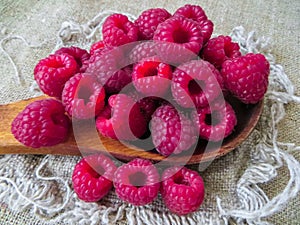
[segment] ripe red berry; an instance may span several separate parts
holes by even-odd
[[[67,54],[60,54],[58,55],[51,55],[39,61],[39,63],[35,66],[34,71],[34,77],[39,86],[44,93],[48,95],[56,98],[61,99],[61,95],[65,82],[76,73],[78,69],[76,60],[71,56]]]
[[[86,61],[88,61],[90,57],[90,54],[85,50],[78,47],[72,46],[70,47],[63,47],[56,51],[55,53],[56,55],[63,54],[67,54],[73,57],[77,63],[77,71],[80,72],[84,72],[86,68],[84,65],[86,64]]]
[[[183,107],[189,108],[198,107],[204,107],[206,106],[219,96],[224,88],[224,84],[223,78],[217,69],[207,61],[199,60],[194,60],[178,66],[173,74],[173,78],[171,86],[172,94],[176,102]]]
[[[151,59],[147,59],[139,62],[134,66],[132,76],[133,84],[137,91],[147,96],[156,96],[160,97],[164,95],[168,90],[170,86],[172,77],[172,70],[170,65],[161,62],[157,59],[153,58]]]
[[[66,114],[65,116],[65,111],[63,105],[58,101],[54,99],[45,99],[33,102],[26,106],[24,110],[19,113],[13,121],[11,127],[11,131],[15,138],[23,144],[30,147],[37,148],[47,146],[52,146],[61,143],[67,139],[70,126],[70,120]]]
[[[113,14],[106,18],[102,28],[103,39],[106,45],[111,46],[118,46],[133,42],[138,40],[138,32],[139,32],[138,28],[135,24],[128,20],[128,18],[126,15],[118,14]]]
[[[148,123],[151,119],[151,117],[154,112],[158,107],[160,104],[160,98],[155,97],[151,96],[145,97],[139,93],[135,91],[129,93],[129,96],[132,97],[139,107],[141,112],[145,118]]]
[[[161,192],[162,198],[166,206],[170,211],[179,215],[185,215],[196,211],[200,206],[203,201],[205,193],[203,180],[199,174],[195,171],[188,169],[184,167],[172,167],[165,170],[162,175]]]
[[[246,104],[254,104],[261,100],[264,96],[267,90],[268,84],[268,78],[270,71],[270,67],[269,63],[265,57],[261,54],[248,53],[244,56],[230,60],[228,60],[223,63],[221,72],[224,78],[227,89],[235,96],[239,99]]]
[[[114,47],[108,46],[110,47],[105,47],[99,51],[97,51],[91,56],[86,72],[87,72],[96,76],[98,80],[104,87],[107,94],[114,94],[119,92],[128,84],[132,81],[131,74],[132,70],[129,66],[125,66],[126,64],[124,61],[125,59],[122,47]]]
[[[135,140],[143,135],[146,131],[147,125],[146,121],[139,108],[135,101],[130,97],[124,94],[111,95],[108,101],[108,105],[104,109],[98,116],[96,120],[96,126],[99,132],[103,135],[114,139],[123,140]]]
[[[198,5],[193,5],[187,4],[183,6],[179,8],[178,8],[174,14],[174,16],[183,16],[196,22],[198,25],[200,27],[203,38],[203,43],[205,44],[210,38],[212,34],[213,30],[213,26],[214,26],[211,20],[208,19],[206,15],[204,10]]]
[[[220,36],[210,39],[207,43],[203,48],[201,55],[204,60],[208,61],[216,67],[216,68],[221,69],[223,62],[229,59],[236,58],[241,56],[241,52],[238,50],[240,49],[238,44],[231,41],[231,37],[230,36],[226,36],[220,35]]]
[[[157,47],[158,54],[161,59],[170,64],[174,65],[180,64],[189,60],[196,57],[202,47],[203,43],[203,39],[200,27],[193,21],[187,18],[180,16],[175,16],[177,17],[172,17],[163,22],[159,24],[154,34],[153,39]]]
[[[71,78],[67,81],[63,90],[62,97],[62,101],[65,108],[69,115],[75,118],[80,119],[87,119],[95,117],[100,113],[105,104],[105,92],[103,86],[99,83],[97,81],[96,77],[90,74],[86,73],[78,73]]]
[[[200,108],[192,113],[192,121],[194,121],[197,126],[199,130],[199,137],[209,141],[218,142],[216,141],[221,141],[232,133],[237,123],[237,120],[235,112],[231,106],[228,102],[224,102],[218,105],[213,103],[208,106],[204,108]]]
[[[96,154],[98,155],[93,155],[87,156],[80,160],[76,165],[73,171],[72,180],[73,188],[79,199],[88,202],[95,202],[100,200],[107,195],[112,188],[113,184],[113,177],[115,172],[117,168],[114,163],[110,158],[105,155],[101,154]]]
[[[160,181],[158,172],[155,166],[148,160],[144,159],[136,158],[128,163],[123,165],[119,167],[115,173],[114,180],[114,184],[115,190],[119,198],[127,202],[137,206],[144,205],[149,203],[153,201],[157,196],[159,191],[160,185]]]
[[[136,24],[139,29],[139,31],[140,39],[144,40],[148,40],[152,39],[155,31],[158,25],[163,22],[170,17],[171,17],[171,15],[166,9],[160,8],[153,8],[143,11],[141,14],[135,21],[134,23]]]
[[[157,151],[164,156],[168,156],[172,154],[178,154],[189,149],[196,143],[197,139],[197,133],[196,128],[190,119],[181,112],[178,112],[172,105],[166,104],[168,105],[163,105],[157,108],[153,114],[150,123],[150,129],[152,136],[153,142]]]

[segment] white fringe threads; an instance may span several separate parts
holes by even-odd
[[[251,52],[264,54],[269,61],[271,68],[269,88],[265,98],[265,111],[270,111],[270,115],[260,119],[268,125],[260,130],[258,143],[252,151],[252,160],[250,165],[237,183],[236,193],[240,203],[239,208],[223,208],[221,198],[217,197],[216,203],[220,212],[197,212],[187,217],[182,217],[169,213],[153,211],[147,207],[136,207],[120,202],[111,207],[79,201],[77,197],[73,192],[68,181],[58,176],[42,176],[40,172],[48,162],[55,161],[55,156],[47,156],[39,162],[34,174],[35,180],[38,184],[32,182],[22,183],[22,173],[14,168],[4,167],[0,168],[0,201],[6,203],[13,210],[19,211],[27,209],[31,209],[36,215],[43,217],[50,223],[64,222],[68,224],[113,224],[125,218],[130,225],[141,224],[164,224],[168,225],[193,224],[208,224],[212,225],[233,224],[233,218],[238,225],[246,223],[253,225],[263,224],[270,225],[264,219],[282,210],[286,204],[300,192],[300,164],[290,153],[300,150],[300,147],[290,143],[277,142],[277,124],[285,115],[284,105],[292,101],[300,104],[300,98],[294,95],[294,87],[281,66],[275,63],[275,58],[271,55],[270,40],[263,37],[257,39],[254,32],[246,34],[244,28],[240,26],[233,29],[231,36],[234,41],[239,43],[243,54]],[[88,47],[96,38],[106,17],[116,11],[106,11],[100,13],[85,24],[79,24],[72,21],[63,22],[57,36],[56,46],[52,49],[53,52],[61,47],[76,44],[83,48]],[[283,191],[272,199],[269,199],[265,192],[260,188],[258,184],[266,183],[277,176],[277,170],[285,165],[289,169],[290,179]],[[39,45],[31,45],[23,37],[17,35],[8,36],[0,41],[0,49],[9,60],[15,72],[16,84],[22,84],[22,76],[13,60],[5,50],[4,43],[14,39],[21,39],[27,47],[38,48],[50,40],[46,40]],[[0,165],[8,165],[12,156],[8,155],[0,159]],[[34,82],[31,87],[33,94],[41,93]],[[126,14],[132,21],[136,18],[132,15]],[[54,183],[59,187],[53,188]]]

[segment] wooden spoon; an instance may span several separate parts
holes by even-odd
[[[223,141],[222,145],[209,145],[205,142],[200,142],[196,149],[193,153],[189,152],[166,158],[155,151],[146,151],[133,145],[124,145],[120,142],[100,135],[95,135],[95,130],[82,126],[80,141],[80,149],[78,146],[77,140],[72,132],[67,141],[52,147],[34,148],[27,147],[18,142],[11,133],[11,124],[16,115],[25,108],[25,106],[34,101],[46,98],[46,96],[43,96],[34,98],[0,106],[0,154],[33,154],[44,155],[48,154],[59,155],[78,155],[87,154],[93,152],[107,152],[120,160],[127,161],[137,157],[148,159],[156,162],[194,164],[202,162],[207,162],[226,154],[233,150],[247,138],[256,125],[263,110],[263,100],[254,105],[246,105],[232,98],[230,102],[237,114],[238,123],[234,132]],[[99,138],[101,139],[102,145],[99,145]]]

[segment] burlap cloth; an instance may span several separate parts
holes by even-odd
[[[2,202],[0,208],[0,224],[100,224],[104,223],[115,224],[217,224],[232,223],[232,218],[239,224],[246,224],[246,219],[249,224],[263,224],[267,222],[275,224],[300,224],[300,198],[298,193],[286,193],[288,204],[283,201],[265,208],[270,201],[289,187],[295,186],[300,177],[293,177],[296,173],[292,173],[285,165],[285,160],[277,167],[268,167],[270,160],[266,160],[265,168],[257,171],[257,178],[264,172],[269,175],[264,183],[261,179],[256,187],[250,186],[251,192],[236,190],[247,181],[247,174],[260,153],[260,149],[253,149],[254,143],[262,135],[265,126],[270,123],[270,117],[266,116],[260,122],[255,132],[241,147],[222,158],[213,162],[202,174],[206,183],[207,196],[197,215],[185,218],[174,217],[168,214],[159,198],[147,207],[134,207],[124,204],[111,192],[99,205],[78,203],[72,191],[70,179],[74,165],[80,157],[64,157],[12,156],[0,157],[0,198]],[[136,15],[145,9],[153,7],[163,7],[172,12],[187,2],[182,0],[172,1],[138,1],[128,0],[121,2],[116,1],[68,0],[64,1],[0,0],[0,35],[1,45],[5,51],[0,51],[0,103],[3,104],[30,97],[36,94],[32,85],[33,78],[32,71],[37,61],[51,52],[57,43],[57,34],[64,21],[73,21],[79,24],[85,24],[101,11],[114,10]],[[230,34],[233,28],[242,25],[245,30],[245,35],[254,30],[259,38],[263,36],[270,38],[271,53],[276,59],[276,63],[282,65],[286,74],[295,86],[295,95],[300,96],[299,70],[300,66],[300,48],[299,44],[300,30],[300,1],[286,1],[278,0],[258,1],[230,0],[225,2],[205,0],[201,1],[188,1],[192,4],[199,4],[205,9],[208,17],[215,23],[215,34]],[[300,145],[300,130],[299,126],[300,108],[298,104],[291,102],[285,105],[285,116],[276,127],[278,134],[277,143],[295,143],[281,146],[283,151],[288,150],[289,154],[300,160],[299,149],[294,147]],[[251,201],[252,192],[261,192],[263,189],[264,193],[256,193],[255,202],[241,202],[241,199]],[[14,39],[5,39],[12,35],[21,36]],[[256,210],[257,217],[244,212],[252,212]],[[267,108],[265,114],[271,115],[271,111]],[[17,67],[12,67],[11,59]],[[300,168],[292,168],[299,173]],[[251,180],[255,179],[252,170]],[[265,46],[257,46],[263,50]],[[261,145],[265,150],[268,146]],[[291,192],[296,189],[287,189]],[[264,149],[264,154],[268,155]]]

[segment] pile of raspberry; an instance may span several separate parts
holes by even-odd
[[[54,145],[64,142],[70,133],[71,119],[80,120],[95,119],[97,131],[102,135],[113,139],[134,143],[138,140],[151,140],[151,149],[166,157],[176,154],[183,154],[196,147],[200,140],[219,142],[232,134],[238,121],[235,110],[227,99],[234,98],[245,104],[255,104],[262,100],[267,90],[270,64],[262,54],[252,53],[242,55],[238,44],[232,41],[230,37],[222,35],[212,38],[213,24],[200,6],[187,4],[177,9],[173,14],[162,8],[154,8],[143,11],[135,21],[130,21],[125,14],[113,14],[107,17],[102,28],[102,40],[98,40],[87,50],[75,46],[62,48],[38,62],[34,69],[34,77],[40,88],[49,98],[31,103],[13,120],[11,130],[16,139],[27,146],[35,148]],[[196,210],[202,202],[204,194],[203,182],[197,173],[188,169],[168,168],[161,177],[150,161],[137,159],[117,169],[108,157],[101,155],[84,159],[76,165],[73,176],[74,189],[80,199],[87,201],[99,201],[114,186],[117,194],[123,200],[136,205],[144,205],[154,200],[161,186],[161,193],[167,207],[172,211],[179,214],[186,214]]]

